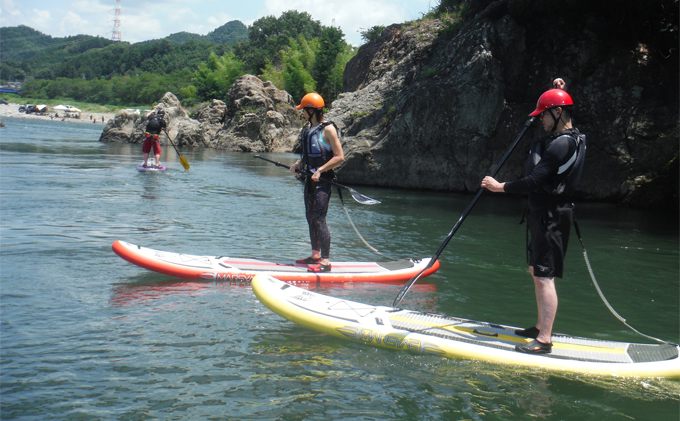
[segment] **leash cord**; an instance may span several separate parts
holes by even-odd
[[[592,281],[600,297],[606,306],[614,316],[630,329],[640,335],[658,342],[667,344],[671,344],[671,343],[655,337],[642,333],[627,323],[626,319],[619,315],[616,311],[610,304],[603,293],[596,279],[590,262],[587,253],[587,251],[583,242],[579,227],[575,217],[575,213],[574,212],[573,221],[575,226],[575,230],[578,236],[580,242],[583,248],[583,254],[586,265]]]
[[[365,245],[372,251],[389,259],[391,258],[380,252],[369,244],[363,237],[359,232],[352,220],[346,207],[343,200],[341,190],[340,188],[337,188],[338,194],[341,201],[342,207],[345,212],[350,223],[352,227],[358,236]]]

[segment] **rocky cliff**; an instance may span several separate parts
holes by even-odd
[[[344,147],[347,160],[339,172],[341,182],[418,189],[429,189],[462,192],[478,190],[481,177],[491,172],[521,130],[541,93],[548,89],[554,77],[563,77],[576,104],[574,124],[587,135],[588,147],[586,165],[578,194],[586,199],[620,202],[642,207],[678,209],[678,51],[664,51],[642,42],[616,43],[583,27],[568,31],[556,23],[549,32],[517,21],[503,9],[504,1],[498,1],[453,31],[450,22],[436,20],[391,26],[385,29],[378,40],[365,44],[348,64],[344,76],[344,86],[352,90],[334,102],[328,116],[345,129]],[[537,124],[528,134],[497,177],[503,180],[521,178],[530,139],[543,134]],[[597,18],[585,15],[583,21]]]
[[[588,6],[588,0],[555,3],[514,0],[479,0],[466,3],[471,7],[463,20],[454,15],[389,26],[377,40],[364,44],[347,66],[342,80],[346,92],[331,104],[327,117],[342,127],[346,160],[338,172],[340,182],[402,188],[462,192],[477,191],[482,177],[492,171],[519,133],[542,92],[550,88],[554,77],[563,77],[576,104],[574,123],[588,137],[586,164],[578,194],[582,199],[614,202],[639,207],[678,210],[679,92],[677,1],[653,0],[643,10],[662,7],[657,15],[637,16],[630,1],[615,10]],[[179,145],[257,152],[291,152],[302,124],[290,95],[248,74],[237,81],[230,90],[227,102],[215,100],[197,113],[196,119],[190,119],[170,92],[159,102],[170,111],[169,131]],[[101,141],[141,142],[145,119],[122,111],[103,131]],[[544,134],[538,124],[531,129],[499,173],[500,181],[522,177],[530,139]]]

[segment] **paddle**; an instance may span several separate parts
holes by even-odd
[[[163,130],[170,141],[170,142],[176,151],[180,158],[181,165],[186,169],[184,170],[189,170],[190,166],[188,162],[185,158],[182,157],[177,148],[174,144],[172,139],[170,137],[166,129]]]
[[[333,181],[321,178],[321,180],[329,183],[337,187],[345,189],[349,191],[352,196],[354,200],[361,204],[366,205],[371,205],[380,204],[380,201],[361,194],[354,189],[350,187],[337,183]],[[254,155],[254,157],[264,160],[273,164],[277,166],[285,168],[290,169],[290,166],[279,162],[268,159],[259,155]],[[304,174],[310,176],[313,174],[309,171]]]
[[[405,295],[413,284],[418,280],[420,276],[432,266],[454,235],[474,206],[486,188],[480,188],[480,189],[474,198],[450,232],[442,244],[433,256],[427,266],[418,274],[410,280],[404,286],[399,292],[393,302],[392,307],[395,308],[399,305]],[[517,138],[498,164],[490,176],[495,177],[500,169],[534,121],[536,117],[533,117],[527,121],[523,129]]]

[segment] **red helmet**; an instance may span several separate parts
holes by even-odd
[[[566,106],[573,106],[573,101],[570,95],[566,91],[559,89],[552,89],[543,93],[538,100],[536,108],[533,112],[528,115],[535,116],[540,114],[544,111],[551,108],[555,107]]]
[[[319,109],[323,108],[325,104],[323,98],[319,94],[315,93],[307,93],[302,99],[300,104],[295,108],[299,110],[305,108],[315,108]]]

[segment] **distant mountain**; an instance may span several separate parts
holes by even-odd
[[[246,26],[240,21],[236,20],[234,21],[230,21],[210,32],[206,36],[209,41],[215,42],[217,44],[227,44],[232,45],[241,40],[248,40],[248,31]]]
[[[241,21],[235,20],[226,23],[205,35],[201,35],[187,32],[180,32],[172,34],[162,39],[166,39],[175,44],[180,44],[185,43],[191,40],[210,42],[217,44],[225,44],[232,45],[242,40],[248,40],[248,34],[247,27]],[[159,42],[157,38],[152,40],[142,42],[143,44]]]
[[[23,61],[45,52],[55,50],[68,50],[69,53],[76,54],[83,53],[91,49],[104,47],[113,43],[113,41],[100,37],[96,37],[87,35],[79,35],[60,38],[50,36],[24,25],[14,27],[4,27],[0,28],[0,56],[3,61],[10,60]]]

